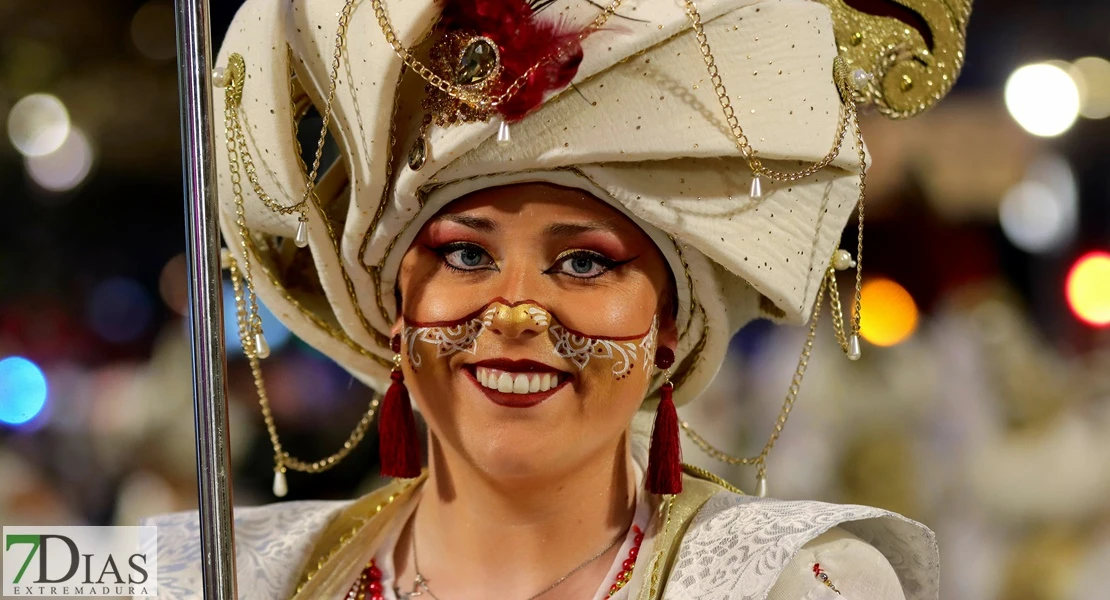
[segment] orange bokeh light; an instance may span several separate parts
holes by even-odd
[[[913,299],[904,287],[889,279],[877,278],[864,283],[861,292],[861,314],[860,333],[863,338],[874,345],[886,347],[895,345],[904,341],[915,331],[919,319],[918,309]]]
[[[1068,274],[1065,291],[1068,303],[1072,311],[1079,319],[1092,326],[1103,327],[1110,325],[1110,252],[1090,252],[1077,260]]]

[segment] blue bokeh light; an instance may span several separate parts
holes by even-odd
[[[146,331],[151,323],[153,315],[153,307],[150,295],[142,285],[133,279],[118,277],[103,281],[92,290],[88,304],[88,318],[91,328],[99,335],[110,342],[123,343],[134,341]]]
[[[230,282],[225,280],[222,288],[226,347],[229,357],[234,354],[242,354],[242,346],[239,338],[234,288]],[[292,334],[265,305],[259,302],[259,312],[266,341],[272,352],[277,352],[290,341]]]
[[[21,357],[9,357],[0,360],[0,422],[10,425],[21,425],[30,421],[41,412],[47,401],[47,380],[41,369],[31,361]]]

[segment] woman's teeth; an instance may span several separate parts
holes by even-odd
[[[476,367],[476,379],[485,387],[505,393],[525,394],[548,391],[558,385],[560,381],[560,374],[556,372],[540,373],[513,373],[482,367]]]

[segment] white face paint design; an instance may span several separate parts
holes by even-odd
[[[422,365],[422,359],[415,349],[416,341],[437,346],[436,357],[441,358],[460,352],[475,354],[477,349],[477,340],[483,329],[483,322],[479,319],[471,319],[465,322],[454,325],[442,326],[432,326],[404,327],[402,333],[405,338],[410,362],[414,370]]]
[[[416,342],[435,345],[437,358],[447,357],[458,352],[476,353],[479,338],[484,330],[509,321],[527,319],[537,328],[546,328],[552,338],[554,355],[570,360],[580,370],[584,370],[591,360],[612,361],[612,373],[618,380],[628,376],[639,363],[645,371],[650,372],[655,351],[659,317],[654,317],[647,334],[625,338],[593,337],[571,330],[555,321],[546,309],[531,303],[519,303],[512,307],[496,299],[478,315],[466,318],[458,322],[404,327],[401,332],[405,339],[410,362],[414,369],[421,366],[422,360],[415,348]]]
[[[642,364],[645,371],[650,371],[652,358],[655,352],[658,318],[655,317],[647,334],[626,339],[604,338],[594,338],[573,332],[559,324],[553,324],[549,329],[554,340],[554,353],[558,356],[568,359],[580,370],[584,370],[591,359],[602,359],[612,361],[612,372],[617,379],[622,379],[630,374],[637,364]]]

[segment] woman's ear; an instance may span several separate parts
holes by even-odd
[[[390,337],[396,337],[400,335],[402,331],[404,321],[402,316],[398,316],[395,321],[390,331]]]
[[[669,349],[673,352],[677,352],[678,335],[676,319],[670,311],[665,311],[660,317],[660,323],[657,335],[657,347],[665,347]]]
[[[677,351],[678,338],[677,319],[677,296],[675,292],[675,284],[672,276],[659,300],[660,319],[657,337],[657,347],[667,347],[673,352]]]

